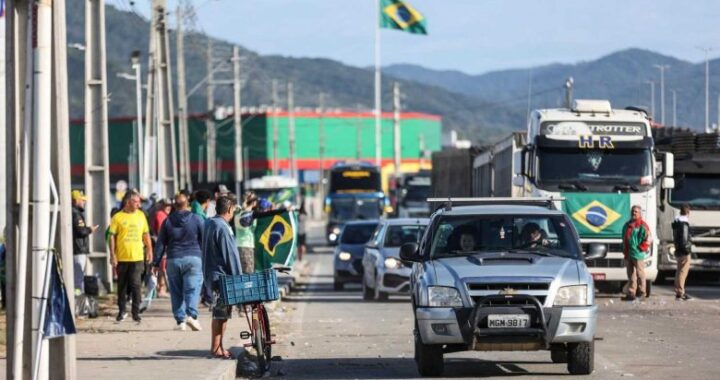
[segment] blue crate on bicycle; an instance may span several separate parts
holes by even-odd
[[[235,305],[259,302],[264,302],[276,300],[280,297],[276,270],[271,269],[247,274],[220,277],[220,298],[224,305]]]

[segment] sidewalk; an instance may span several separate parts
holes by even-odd
[[[174,331],[175,322],[172,317],[169,299],[155,299],[150,309],[142,315],[143,321],[138,325],[130,319],[120,323],[115,322],[115,315],[103,316],[98,318],[78,321],[79,332],[77,336],[77,357],[78,379],[114,379],[118,378],[139,379],[235,379],[237,361],[213,359],[209,357],[210,337],[210,315],[206,308],[201,309],[199,318],[203,331]],[[245,327],[245,319],[234,315],[229,322],[225,336],[224,345],[236,355],[242,350],[239,335]]]

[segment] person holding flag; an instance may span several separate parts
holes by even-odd
[[[241,214],[239,220],[240,225],[244,228],[251,228],[254,236],[254,255],[252,256],[254,263],[249,264],[250,257],[243,257],[246,261],[242,267],[254,268],[255,271],[269,269],[275,262],[286,266],[291,262],[290,258],[294,253],[296,223],[290,210],[283,207],[275,208],[267,199],[261,198],[252,203],[252,209]],[[293,250],[279,249],[282,253],[275,257],[275,248],[281,246],[287,246],[287,243],[291,243]],[[273,246],[271,257],[267,258],[270,251],[265,249],[269,244]]]

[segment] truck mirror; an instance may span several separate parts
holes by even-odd
[[[675,182],[674,178],[668,177],[664,177],[663,179],[662,177],[662,182],[661,184],[663,189],[674,189],[675,187]]]
[[[663,154],[663,175],[666,177],[673,177],[674,175],[674,157],[673,153],[667,152]]]
[[[584,256],[585,260],[591,260],[600,259],[606,257],[608,248],[606,244],[598,243],[589,243],[587,251]]]
[[[401,260],[411,262],[418,262],[422,260],[418,254],[418,247],[419,247],[417,243],[410,242],[403,244],[400,248],[400,256]]]

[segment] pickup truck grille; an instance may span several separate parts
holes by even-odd
[[[550,285],[549,283],[470,283],[467,288],[471,291],[501,291],[509,288],[519,292],[519,291],[532,290],[548,290]]]
[[[511,305],[509,306],[524,305],[530,305],[534,306],[535,305],[532,301],[515,299],[507,299],[509,300],[497,301],[491,301],[485,305],[492,306],[506,306]],[[537,298],[541,305],[544,305],[545,300],[547,296],[534,296]],[[473,296],[472,299],[475,304],[476,304],[484,298],[483,296]]]

